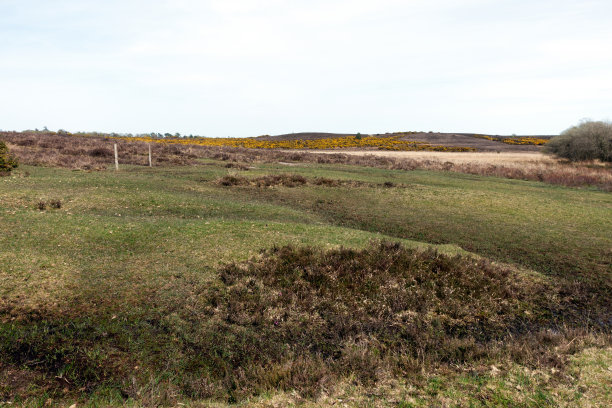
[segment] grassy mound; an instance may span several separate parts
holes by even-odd
[[[496,266],[487,261],[442,255],[433,250],[419,251],[383,241],[361,250],[341,249],[326,251],[305,247],[276,247],[246,262],[221,267],[216,285],[189,288],[182,300],[159,304],[146,315],[130,314],[76,318],[33,317],[28,321],[4,322],[0,328],[0,358],[13,366],[30,366],[62,385],[92,390],[101,385],[119,390],[122,396],[139,397],[153,376],[157,376],[155,387],[166,387],[164,392],[196,398],[218,398],[234,401],[272,389],[297,390],[303,395],[312,396],[341,379],[350,377],[367,386],[389,377],[418,375],[422,370],[503,360],[530,364],[563,366],[554,347],[567,339],[569,327],[579,327],[586,311],[564,299],[564,291],[539,278]]]

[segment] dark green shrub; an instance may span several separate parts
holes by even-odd
[[[4,142],[0,141],[0,175],[9,173],[18,166],[17,160],[8,153],[8,148]]]
[[[50,207],[56,209],[60,209],[62,206],[61,200],[57,199],[54,199],[49,202]]]
[[[585,121],[562,132],[561,135],[551,139],[545,146],[544,151],[572,161],[592,160],[597,159],[606,162],[612,162],[612,123],[601,121]]]

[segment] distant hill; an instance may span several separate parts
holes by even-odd
[[[349,134],[316,132],[302,132],[298,133],[284,134],[274,136],[266,135],[256,137],[256,139],[263,140],[312,140],[330,138],[334,138],[351,136],[355,136],[357,134],[353,133]]]
[[[518,152],[539,151],[540,147],[532,145],[511,145],[499,141],[487,140],[483,138],[474,137],[475,133],[451,133],[429,132],[394,132],[392,133],[368,134],[362,134],[362,136],[393,137],[400,136],[402,140],[420,141],[435,145],[469,147],[475,148],[481,151],[491,151]],[[266,135],[257,137],[256,139],[263,140],[311,140],[355,136],[357,133],[337,133],[315,132],[302,132],[298,133],[284,134],[274,136]],[[542,139],[550,139],[556,135],[514,135],[510,136],[488,135],[479,133],[478,136],[489,136],[497,138],[532,137],[536,137]]]

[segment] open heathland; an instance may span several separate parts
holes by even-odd
[[[177,165],[196,164],[198,159],[216,159],[227,161],[227,165],[247,168],[250,163],[307,162],[323,164],[345,164],[399,170],[410,170],[419,169],[448,171],[525,180],[532,180],[573,187],[594,186],[606,191],[612,191],[612,165],[600,162],[572,163],[558,160],[538,153],[539,145],[515,145],[464,135],[445,135],[445,146],[454,147],[452,140],[459,136],[477,142],[477,152],[469,151],[456,152],[449,149],[441,151],[422,149],[408,151],[349,148],[284,150],[280,148],[257,149],[224,145],[223,139],[211,145],[203,145],[196,139],[135,138],[93,135],[83,136],[45,132],[0,132],[0,140],[6,141],[15,157],[24,164],[100,170],[111,166],[113,158],[113,144],[117,144],[121,164],[148,165],[148,148],[152,148],[154,165]],[[328,139],[331,134],[306,134],[304,141]],[[506,146],[509,150],[491,152],[483,143],[493,143],[499,146]],[[274,139],[296,141],[292,134],[278,137],[264,137]],[[431,138],[441,134],[415,134]],[[406,133],[394,133],[393,136],[401,136]],[[250,143],[261,138],[249,138]],[[531,149],[526,151],[515,149]]]
[[[0,182],[0,401],[13,405],[172,406],[179,404],[198,406],[517,406],[608,406],[612,400],[612,216],[612,195],[598,186],[564,187],[535,179],[521,180],[455,171],[460,164],[427,170],[399,159],[254,150],[222,147],[155,145],[154,167],[148,167],[146,144],[120,140],[121,170],[113,171],[108,139],[53,135],[47,140],[11,135],[4,138],[21,165]]]

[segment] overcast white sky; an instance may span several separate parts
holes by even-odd
[[[612,115],[612,1],[608,0],[366,0],[21,0],[0,0],[0,129],[17,130],[39,128],[128,132],[165,132],[211,136],[249,136],[305,131],[376,133],[403,130],[474,132],[501,134],[555,134],[585,118],[610,119]]]

